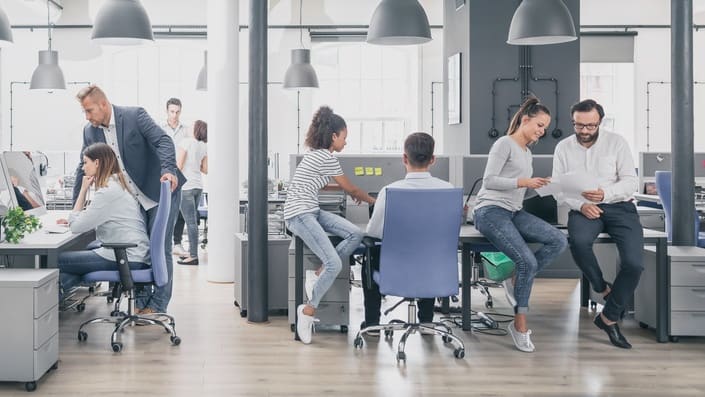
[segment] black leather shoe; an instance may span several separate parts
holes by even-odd
[[[178,260],[177,263],[183,265],[199,265],[199,261],[198,258],[188,258],[186,259]]]
[[[629,343],[621,332],[617,323],[611,325],[607,325],[602,319],[599,313],[594,320],[594,324],[599,328],[605,331],[609,338],[611,343],[615,346],[626,349],[631,349],[632,345]]]

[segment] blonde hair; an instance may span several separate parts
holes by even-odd
[[[95,178],[95,185],[97,189],[107,186],[109,178],[113,175],[116,175],[123,189],[130,192],[124,175],[120,169],[117,158],[112,148],[108,145],[104,143],[96,143],[89,146],[84,150],[83,155],[94,161],[98,160],[98,169]]]
[[[107,97],[104,91],[96,85],[92,84],[83,88],[77,93],[76,97],[80,103],[86,98],[89,97],[95,101],[100,100],[107,100]]]

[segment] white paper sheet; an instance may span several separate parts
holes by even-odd
[[[584,172],[573,172],[557,177],[553,177],[548,185],[534,190],[542,197],[550,195],[557,196],[561,195],[565,198],[574,198],[581,199],[583,191],[598,190],[599,182],[595,176]]]

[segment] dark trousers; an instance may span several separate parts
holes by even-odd
[[[643,268],[643,230],[639,220],[635,206],[630,202],[621,202],[612,204],[600,204],[599,207],[604,211],[598,219],[589,219],[577,211],[571,211],[569,215],[568,227],[570,248],[574,260],[589,281],[595,291],[599,293],[604,291],[607,285],[593,251],[593,242],[601,232],[606,232],[612,237],[618,249],[620,260],[620,269],[613,283],[602,313],[611,321],[618,321],[637,287]]]
[[[173,240],[175,246],[181,244],[185,226],[185,220],[181,212],[179,212],[174,226],[173,233]]]
[[[367,266],[362,266],[362,280],[364,300],[365,316],[365,321],[367,326],[378,325],[380,320],[381,296],[379,289],[379,285],[373,280],[371,282],[371,288],[367,287]],[[419,299],[418,304],[418,318],[420,323],[429,323],[433,321],[434,299]],[[378,271],[380,266],[380,246],[371,249],[371,269]]]

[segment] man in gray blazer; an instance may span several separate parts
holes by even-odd
[[[83,131],[83,149],[96,142],[106,143],[112,147],[116,154],[121,168],[126,177],[129,186],[141,206],[147,221],[148,233],[152,229],[160,194],[160,181],[170,181],[172,190],[171,206],[165,240],[166,262],[169,281],[164,287],[155,288],[151,294],[137,298],[137,309],[140,314],[165,313],[172,294],[173,279],[172,236],[174,225],[180,206],[181,194],[180,189],[186,180],[176,166],[174,145],[171,139],[141,107],[126,107],[111,105],[103,91],[94,85],[83,88],[77,95],[88,122]],[[83,175],[80,162],[76,172],[76,181],[73,194],[74,202],[80,191]]]

